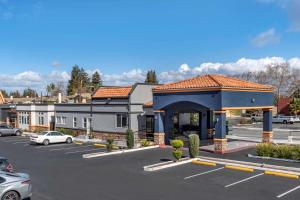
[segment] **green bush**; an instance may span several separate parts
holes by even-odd
[[[128,129],[127,132],[127,145],[128,149],[132,149],[134,146],[134,134],[132,130],[130,129]]]
[[[189,153],[191,158],[195,158],[195,157],[199,156],[199,146],[200,142],[199,137],[197,134],[192,134],[190,135],[189,136]]]
[[[171,143],[172,147],[176,149],[182,148],[184,144],[182,140],[176,139],[177,140],[172,140]]]
[[[300,145],[295,145],[293,149],[292,158],[294,160],[300,160]]]
[[[269,157],[279,158],[286,159],[300,160],[300,145],[281,145],[267,144],[263,143],[257,145],[256,150],[258,156]]]
[[[174,150],[172,153],[174,157],[176,160],[176,161],[180,160],[180,159],[182,156],[183,152],[182,151],[177,149],[178,150]]]
[[[147,139],[142,139],[140,142],[140,143],[142,147],[146,147],[150,146],[150,141],[145,140]]]
[[[60,132],[66,135],[70,135],[74,137],[78,136],[76,135],[78,134],[74,131],[70,129],[60,128],[56,128],[56,131]]]
[[[107,139],[106,148],[107,152],[111,152],[113,148],[113,145],[114,139]]]

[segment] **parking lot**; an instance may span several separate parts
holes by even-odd
[[[170,148],[162,148],[105,157],[89,159],[82,159],[82,154],[104,151],[105,149],[85,144],[81,145],[73,144],[57,144],[46,146],[28,144],[29,139],[24,137],[0,137],[0,155],[8,158],[13,164],[16,171],[29,173],[31,175],[33,187],[33,200],[61,200],[70,199],[74,200],[91,199],[103,199],[112,200],[123,199],[127,200],[140,199],[159,199],[163,200],[168,199],[240,199],[299,199],[300,195],[300,180],[266,175],[262,171],[246,172],[227,169],[220,165],[213,167],[201,165],[188,164],[155,172],[146,172],[142,170],[143,166],[165,161],[172,159]],[[239,153],[225,155],[227,159],[239,157]],[[209,156],[213,155],[202,151],[202,155]]]

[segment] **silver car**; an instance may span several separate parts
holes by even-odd
[[[0,137],[3,136],[11,135],[15,135],[18,136],[22,134],[22,131],[20,129],[14,128],[6,124],[0,124]]]
[[[2,172],[1,170],[0,175],[0,199],[3,200],[19,200],[28,199],[31,197],[32,193],[32,188],[30,178],[28,174],[20,173],[14,173]]]

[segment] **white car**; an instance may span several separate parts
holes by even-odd
[[[47,145],[53,143],[68,143],[68,144],[73,142],[73,137],[70,135],[66,135],[62,133],[55,131],[45,131],[38,134],[35,134],[30,136],[30,141],[31,143],[42,144]]]
[[[292,124],[296,121],[295,120],[293,116],[289,116],[277,115],[279,116],[274,116],[272,120],[273,123],[281,123],[285,124],[289,123]]]

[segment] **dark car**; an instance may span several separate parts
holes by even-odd
[[[13,172],[13,168],[12,164],[9,163],[8,159],[4,158],[5,157],[0,157],[0,171],[11,172]]]
[[[5,124],[0,124],[0,137],[3,136],[12,135],[19,136],[23,133],[22,132],[20,129],[14,128],[9,125]]]

